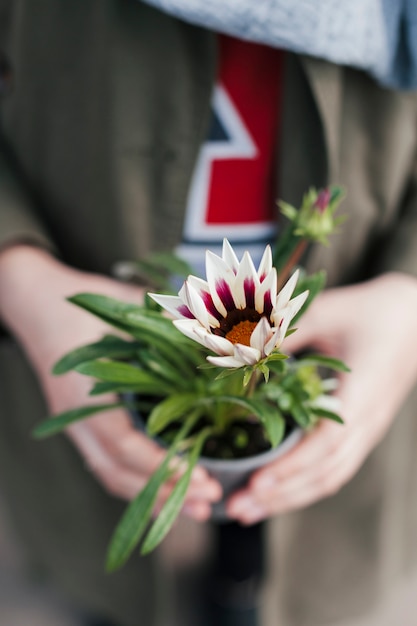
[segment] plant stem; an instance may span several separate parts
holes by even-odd
[[[259,380],[260,373],[259,371],[254,369],[252,372],[251,377],[248,384],[246,388],[247,390],[246,397],[248,398],[252,397],[255,391],[257,384]]]
[[[305,251],[307,247],[307,240],[303,238],[297,245],[284,266],[278,277],[277,291],[279,291],[287,281],[290,275],[291,271],[298,262]]]

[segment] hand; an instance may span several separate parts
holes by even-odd
[[[369,454],[383,437],[417,378],[417,352],[412,346],[417,333],[417,279],[406,275],[391,273],[362,284],[329,290],[319,296],[300,322],[298,330],[285,341],[284,349],[293,353],[310,348],[344,360],[351,369],[351,373],[341,375],[338,389],[335,395],[339,396],[344,426],[324,420],[290,452],[253,475],[247,487],[231,497],[228,503],[228,515],[245,524],[251,524],[274,515],[300,509],[335,493],[354,476]]]
[[[65,301],[66,297],[81,292],[91,292],[139,303],[143,300],[143,290],[122,284],[103,276],[83,273],[63,265],[44,251],[27,246],[15,246],[0,253],[0,316],[22,345],[36,373],[51,413],[57,413],[94,402],[88,395],[92,382],[86,377],[74,372],[56,378],[50,372],[54,363],[68,351],[83,344],[97,340],[110,329],[103,322]],[[130,500],[141,490],[151,474],[161,462],[165,454],[161,448],[143,434],[134,429],[126,412],[118,409],[73,424],[67,430],[68,435],[84,458],[86,464],[109,493],[118,497]],[[184,509],[185,513],[199,520],[207,519],[211,513],[210,504],[221,496],[220,486],[200,467],[196,467],[193,474]],[[175,477],[161,491],[156,508],[161,507],[175,484]],[[114,402],[116,398],[110,395],[101,398],[103,402]]]

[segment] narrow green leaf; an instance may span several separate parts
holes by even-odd
[[[250,382],[252,378],[253,373],[253,369],[251,368],[246,368],[244,372],[243,381],[243,386],[246,387]]]
[[[302,404],[298,402],[293,398],[291,405],[291,412],[293,417],[299,426],[303,428],[307,427],[311,424],[311,420],[310,415],[306,408]]]
[[[137,310],[131,312],[127,311],[123,318],[129,325],[136,329],[140,329],[145,332],[155,335],[168,341],[175,341],[179,345],[189,345],[191,340],[181,333],[174,325],[171,320],[165,318],[158,313],[142,310]]]
[[[211,434],[211,429],[204,429],[198,436],[188,458],[188,466],[186,471],[176,484],[154,523],[146,538],[141,551],[143,555],[147,554],[153,550],[164,538],[171,528],[181,509],[186,496],[191,477],[192,472],[197,462],[206,438]]]
[[[167,455],[162,464],[151,477],[147,484],[143,489],[129,505],[115,530],[108,549],[106,564],[107,571],[112,572],[118,569],[125,563],[143,535],[150,520],[160,487],[167,479],[170,473],[168,465],[172,457]]]
[[[223,369],[215,378],[215,380],[222,380],[229,377],[233,376],[239,368],[226,368],[228,369]],[[245,375],[246,377],[246,373],[245,371]]]
[[[106,381],[104,382],[96,382],[92,388],[89,393],[90,396],[97,396],[109,393],[122,394],[126,393],[135,394],[143,393],[143,387],[140,385],[116,383]],[[161,390],[161,396],[165,396],[167,394]],[[154,397],[158,395],[155,391],[151,393]]]
[[[334,421],[340,424],[344,424],[344,420],[337,414],[331,411],[319,408],[320,407],[313,407],[315,408],[310,408],[310,410],[313,414],[323,418],[329,419]]]
[[[175,367],[161,354],[155,355],[154,352],[148,349],[143,349],[140,353],[140,361],[147,370],[168,381],[175,384],[177,388],[188,388],[191,382],[189,377],[185,377],[182,371]]]
[[[114,361],[91,361],[81,364],[75,368],[77,372],[108,382],[120,383],[130,385],[134,385],[144,393],[155,393],[160,395],[163,390],[167,393],[173,390],[173,387],[162,381],[158,378],[130,364]]]
[[[248,403],[252,411],[260,420],[264,426],[269,440],[271,443],[272,447],[276,447],[282,440],[285,432],[285,419],[277,406],[261,400],[257,398],[252,399],[248,399]]]
[[[278,352],[272,352],[267,358],[266,356],[265,362],[274,361],[279,361],[286,360],[289,358],[288,355]],[[294,329],[294,333],[295,331],[297,329]]]
[[[52,371],[56,375],[60,375],[72,370],[80,364],[84,362],[93,360],[105,357],[110,358],[133,358],[140,347],[140,343],[127,341],[115,336],[107,335],[102,340],[88,345],[82,346],[68,353],[55,364]]]
[[[64,412],[52,417],[38,425],[32,432],[33,437],[37,439],[42,439],[55,434],[61,431],[69,425],[75,422],[95,414],[117,408],[126,406],[123,402],[108,404],[92,405],[74,409]]]
[[[265,383],[268,383],[269,379],[270,373],[269,367],[264,363],[259,365],[259,369],[263,375],[264,377]]]
[[[198,404],[199,396],[196,392],[183,392],[170,396],[154,407],[150,415],[147,424],[147,431],[150,436],[154,436],[163,430],[168,424],[177,419],[182,417]]]
[[[344,363],[340,360],[335,358],[317,354],[309,354],[298,362],[304,365],[317,365],[321,366],[326,367],[333,370],[343,372],[351,372],[350,368]]]
[[[182,427],[177,434],[163,462],[154,473],[144,488],[128,506],[113,534],[108,550],[106,564],[107,571],[114,571],[122,566],[126,561],[139,542],[150,520],[159,489],[171,473],[169,467],[170,462],[176,453],[178,444],[185,438],[196,421],[190,418]]]
[[[125,316],[127,312],[141,311],[144,308],[139,305],[123,302],[113,298],[96,294],[84,293],[80,293],[68,298],[68,301],[84,309],[118,328],[129,331],[129,326],[126,322]]]

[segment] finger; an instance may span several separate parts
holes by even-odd
[[[153,473],[165,458],[166,450],[133,427],[129,417],[123,410],[118,409],[91,418],[77,425],[77,444],[87,459],[93,457],[91,464],[97,461],[98,456],[103,450],[107,451],[108,455],[118,464],[128,470],[135,472],[139,475],[145,474],[149,476]],[[191,484],[199,485],[202,491],[207,488],[210,493],[214,489],[219,490],[219,486],[213,488],[213,479],[209,478],[207,471],[198,465],[192,472]],[[183,468],[179,473],[183,473]]]
[[[250,480],[250,485],[255,491],[267,488],[277,480],[282,480],[287,479],[294,475],[308,470],[317,463],[322,462],[325,457],[332,453],[334,448],[342,437],[340,430],[342,426],[328,422],[321,421],[313,431],[305,435],[303,439],[291,450],[283,456],[254,473]]]
[[[323,463],[311,468],[310,472],[303,472],[281,481],[277,481],[267,489],[255,492],[249,488],[234,495],[228,503],[228,514],[242,523],[251,524],[274,515],[290,512],[310,505],[322,499],[336,494],[353,476],[362,462],[362,453],[356,454],[358,447],[356,437],[351,440],[344,441],[338,450]]]
[[[142,434],[133,429],[125,414],[120,411],[115,411],[108,415],[98,416],[79,424],[71,429],[71,436],[76,442],[88,465],[110,493],[129,500],[134,497],[157,468],[165,457],[166,451]],[[219,483],[209,476],[203,468],[197,467],[193,472],[189,488],[189,492],[195,499],[213,501],[218,500],[221,496],[222,491]],[[173,486],[185,470],[185,464],[181,463],[182,468],[173,475],[167,482],[167,493],[171,491]],[[174,462],[181,462],[177,458]]]

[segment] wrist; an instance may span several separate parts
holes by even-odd
[[[0,251],[0,320],[13,333],[19,336],[21,327],[25,320],[30,320],[36,314],[37,306],[42,299],[44,293],[48,291],[51,286],[57,282],[54,278],[57,273],[61,273],[67,269],[48,252],[41,248],[24,244],[15,244]]]

